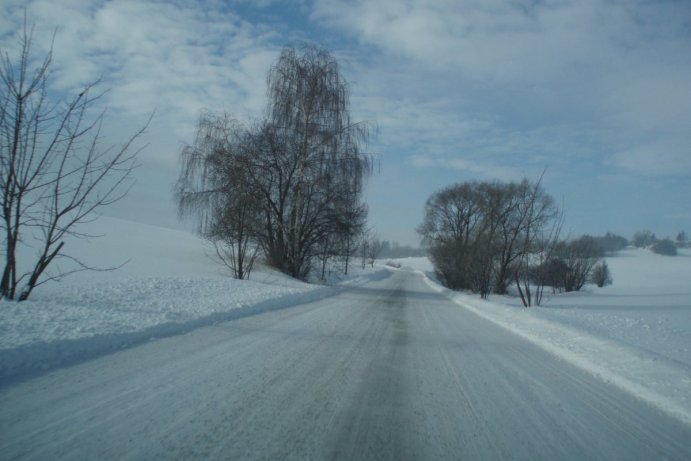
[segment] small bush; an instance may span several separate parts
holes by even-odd
[[[639,231],[634,234],[632,242],[636,247],[645,247],[649,246],[653,244],[657,241],[655,234],[648,230],[642,230],[644,231]]]
[[[563,289],[564,281],[567,277],[569,272],[569,268],[565,261],[559,258],[554,257],[533,269],[532,273],[534,276],[533,283],[540,285],[540,284],[551,287],[561,292]]]
[[[605,251],[598,245],[596,238],[585,235],[575,240],[559,242],[554,249],[554,256],[545,269],[546,273],[546,285],[551,285],[556,291],[563,292],[579,291],[591,278],[591,273],[596,264],[600,263]]]
[[[651,249],[654,253],[662,255],[673,256],[677,255],[677,249],[675,243],[668,239],[664,239],[652,245]]]
[[[595,237],[596,242],[603,252],[611,254],[623,249],[626,248],[629,243],[627,239],[620,235],[609,232],[607,232],[605,236]]]
[[[601,262],[594,266],[591,273],[591,282],[595,284],[599,287],[604,287],[604,286],[612,284],[612,278],[607,264],[605,261],[601,261]]]

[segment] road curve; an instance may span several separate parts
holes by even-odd
[[[419,274],[396,270],[388,278],[359,287],[347,288],[333,298],[237,320],[156,341],[0,389],[0,459],[526,459],[646,459],[691,459],[691,428],[545,352],[526,341],[453,304],[428,288]]]

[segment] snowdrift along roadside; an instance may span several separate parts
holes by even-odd
[[[20,303],[0,300],[0,385],[22,380],[39,373],[87,360],[121,349],[159,338],[184,333],[200,327],[318,300],[338,293],[341,288],[333,283],[356,285],[387,276],[388,271],[357,271],[349,277],[332,281],[331,286],[308,284],[290,278],[262,265],[252,272],[251,279],[241,281],[230,278],[226,269],[210,259],[212,252],[198,237],[184,231],[162,228],[109,217],[102,217],[85,227],[84,232],[104,237],[90,240],[69,241],[69,253],[93,266],[107,267],[130,261],[124,267],[112,272],[84,272],[38,287],[29,300]]]
[[[118,350],[160,338],[185,333],[197,328],[235,319],[310,302],[334,295],[340,291],[340,287],[303,284],[291,287],[258,282],[222,279],[147,278],[82,288],[78,293],[67,293],[50,301],[2,302],[0,308],[0,382],[5,383],[23,379],[37,373],[87,360]],[[387,271],[382,270],[352,277],[343,283],[357,285],[389,275]]]
[[[476,296],[455,292],[443,287],[431,279],[423,271],[417,270],[432,289],[443,294],[460,306],[528,340],[554,355],[619,388],[654,406],[691,426],[691,376],[687,367],[675,365],[654,355],[627,346],[615,341],[592,335],[582,329],[575,328],[534,315],[532,311],[498,303],[480,300]]]

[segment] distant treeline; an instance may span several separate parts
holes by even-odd
[[[418,257],[426,256],[427,252],[425,249],[408,245],[402,245],[398,242],[394,241],[383,240],[381,243],[382,247],[379,257],[382,258],[395,258]]]
[[[658,240],[651,231],[635,232],[632,242],[620,235],[609,232],[602,236],[561,237],[564,216],[552,197],[542,188],[541,181],[533,182],[525,179],[520,182],[486,182],[472,181],[451,185],[432,194],[426,202],[423,221],[418,230],[438,278],[447,287],[458,290],[466,290],[479,294],[484,298],[491,294],[518,294],[526,307],[541,304],[545,286],[556,292],[578,291],[588,282],[600,287],[612,283],[612,278],[604,258],[632,244],[638,247],[647,247],[658,254],[675,255],[678,247],[687,247],[687,238],[683,231],[679,233],[675,242],[670,239]]]
[[[654,233],[648,230],[642,230],[634,233],[633,238],[629,241],[623,236],[608,232],[603,236],[592,237],[597,245],[604,254],[612,254],[625,248],[630,245],[639,248],[647,248],[656,253],[664,255],[677,255],[677,248],[689,248],[689,242],[685,232],[683,230],[679,232],[674,240],[668,237],[659,240]]]

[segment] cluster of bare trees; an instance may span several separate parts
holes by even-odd
[[[129,179],[135,165],[137,151],[132,149],[132,143],[143,133],[145,126],[119,148],[101,149],[99,143],[103,115],[89,116],[89,109],[102,94],[93,95],[94,84],[87,85],[79,94],[65,104],[55,103],[47,90],[52,60],[52,48],[43,60],[36,61],[31,55],[32,34],[25,25],[20,37],[19,57],[14,61],[4,52],[0,58],[0,192],[2,251],[5,260],[0,283],[0,296],[9,299],[26,300],[36,286],[78,270],[92,269],[64,252],[66,238],[84,236],[78,229],[78,224],[93,219],[95,211],[120,199],[129,189]],[[54,263],[59,260],[66,262],[61,266]]]
[[[668,256],[676,256],[678,248],[685,248],[689,246],[686,234],[683,230],[678,233],[675,240],[669,238],[658,239],[654,233],[649,230],[642,230],[634,233],[632,244],[636,247],[646,247],[655,253]]]
[[[551,196],[544,191],[539,180],[533,183],[525,179],[520,182],[468,182],[447,187],[432,195],[426,203],[424,220],[418,230],[428,251],[440,281],[452,289],[466,289],[486,297],[491,293],[506,294],[512,284],[525,307],[541,304],[546,286],[560,292],[580,290],[588,281],[603,286],[612,282],[611,275],[603,258],[605,249],[619,246],[622,240],[613,234],[600,238],[585,236],[567,241],[559,239],[563,217]]]
[[[535,268],[549,258],[558,236],[561,221],[560,214],[551,197],[543,191],[539,181],[535,184],[525,180],[521,182],[468,182],[447,187],[432,195],[426,203],[424,221],[418,229],[441,281],[447,286],[454,289],[467,289],[486,297],[491,293],[506,293],[510,284],[515,283],[525,305],[539,304],[542,295],[541,286],[534,295],[530,283],[535,275]]]
[[[370,267],[374,267],[376,259],[380,256],[383,251],[384,247],[383,241],[378,238],[373,232],[370,231],[363,233],[360,244],[361,265],[362,269],[365,269],[366,265],[370,264]]]
[[[345,256],[346,260],[356,254],[368,211],[361,199],[363,183],[372,170],[371,158],[361,152],[369,137],[367,123],[355,123],[350,120],[348,86],[340,73],[337,61],[325,50],[311,46],[285,48],[269,72],[267,80],[268,107],[263,118],[250,124],[243,124],[225,114],[219,115],[207,113],[201,115],[195,141],[181,151],[181,173],[174,191],[180,214],[198,218],[200,233],[215,243],[219,255],[233,270],[237,278],[248,276],[257,253],[261,251],[270,265],[294,277],[305,278],[318,261],[323,272],[329,259],[336,255]]]
[[[609,271],[603,259],[604,252],[597,238],[588,235],[584,235],[578,238],[567,241],[559,241],[554,249],[552,259],[546,263],[544,271],[546,283],[557,291],[564,292],[579,291],[585,284],[591,281],[601,286],[608,283]]]

